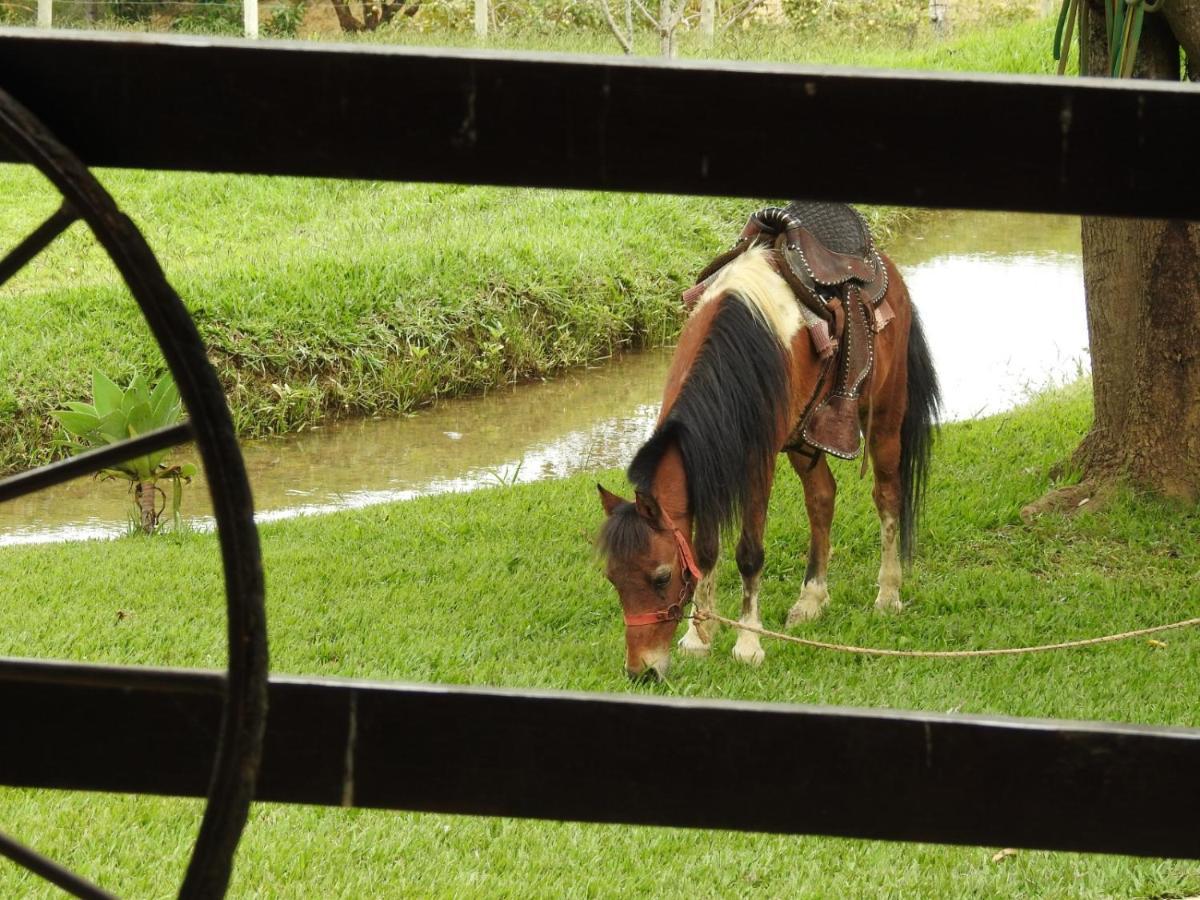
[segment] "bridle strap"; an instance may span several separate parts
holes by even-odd
[[[626,626],[643,626],[682,621],[683,615],[683,607],[690,603],[696,587],[702,576],[687,538],[665,510],[660,508],[663,523],[672,531],[676,546],[677,556],[681,567],[682,584],[679,601],[659,610],[646,613],[634,614],[625,613],[624,618]]]
[[[691,593],[702,577],[702,574],[696,562],[688,539],[673,521],[665,509],[659,509],[665,524],[672,530],[677,549],[677,553],[683,574],[685,585],[690,581],[690,588],[687,599],[690,600]]]
[[[624,618],[626,626],[641,626],[658,624],[668,622],[679,622],[683,617],[681,604],[675,603],[666,608],[648,613],[634,614],[625,614]]]

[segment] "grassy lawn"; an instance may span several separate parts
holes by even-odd
[[[600,516],[591,476],[273,524],[262,528],[274,671],[499,686],[576,689],[1106,720],[1196,726],[1200,634],[1170,632],[1159,648],[1143,640],[1056,654],[966,661],[861,659],[772,646],[762,669],[742,668],[729,657],[733,636],[722,632],[711,660],[677,659],[669,684],[642,688],[624,680],[619,610],[590,544]],[[240,853],[233,896],[605,896],[626,895],[1162,897],[1200,893],[1200,864],[1032,851],[992,864],[993,849],[908,846],[859,841],[330,810],[275,805],[256,809]],[[1000,416],[944,428],[935,461],[919,555],[904,587],[905,614],[887,619],[871,612],[879,546],[868,484],[842,465],[829,612],[799,633],[834,641],[911,648],[1014,646],[1109,633],[1194,616],[1200,560],[1200,514],[1126,492],[1100,511],[1021,524],[1017,510],[1052,484],[1049,472],[1075,445],[1090,419],[1088,385],[1080,384]],[[221,586],[213,537],[188,535],[0,551],[0,582],[20,601],[0,607],[0,653],[136,664],[216,666],[223,660]],[[193,801],[6,790],[0,793],[0,819],[9,830],[127,896],[162,896],[176,883],[200,809]],[[807,532],[798,481],[787,474],[772,499],[763,600],[768,627],[779,625],[800,588]],[[0,896],[27,896],[34,888],[13,867],[0,867]],[[738,608],[737,569],[727,559],[720,593],[723,612]],[[787,748],[775,759],[754,761],[787,775]],[[624,478],[616,471],[597,473],[610,488],[624,489]],[[696,789],[684,772],[678,789]]]

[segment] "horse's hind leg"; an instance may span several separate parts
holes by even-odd
[[[899,612],[902,608],[900,593],[902,574],[899,550],[901,503],[900,464],[901,450],[899,427],[877,430],[871,435],[870,452],[874,476],[873,495],[880,521],[881,537],[881,563],[878,579],[879,590],[875,604],[876,611],[885,612]]]
[[[827,571],[830,554],[830,532],[836,493],[836,482],[823,454],[813,466],[810,457],[789,451],[788,458],[803,483],[806,507],[810,526],[810,544],[804,585],[800,597],[788,613],[786,625],[790,627],[800,622],[812,620],[819,616],[830,599],[827,583]]]

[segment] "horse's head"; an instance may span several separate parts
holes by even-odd
[[[600,536],[600,546],[606,558],[606,576],[616,589],[624,612],[626,645],[626,671],[633,678],[647,677],[664,678],[669,667],[671,643],[699,575],[686,540],[653,496],[638,491],[633,502],[627,501],[598,485],[600,499],[607,517]]]

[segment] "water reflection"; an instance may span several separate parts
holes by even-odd
[[[449,402],[410,417],[339,424],[283,439],[247,443],[243,449],[261,522],[401,500],[424,494],[474,490],[503,483],[527,482],[625,464],[652,429],[670,351],[656,351],[622,357],[601,368],[568,373],[549,381],[499,389],[482,398]],[[1073,377],[1088,364],[1077,218],[953,212],[933,218],[921,233],[890,248],[921,311],[944,390],[947,419],[957,419],[994,412],[1018,403],[1034,388]],[[119,485],[84,479],[0,506],[0,545],[116,536],[128,530],[128,500]],[[212,527],[206,491],[200,482],[187,492],[184,507],[194,528]]]
[[[1019,403],[1034,391],[1073,380],[1090,369],[1078,221],[1077,217],[1000,214],[956,213],[938,217],[923,234],[898,244],[891,250],[920,312],[943,389],[945,421],[996,413]]]

